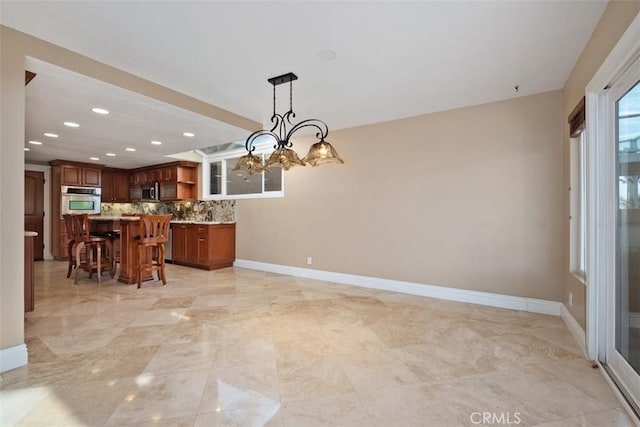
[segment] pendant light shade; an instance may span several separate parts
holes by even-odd
[[[305,166],[305,162],[299,158],[296,152],[291,149],[282,147],[276,149],[270,156],[266,163],[265,168],[266,169],[272,166],[278,166],[286,171],[295,166]]]
[[[232,170],[235,171],[241,171],[245,172],[250,175],[263,172],[265,168],[260,157],[254,155],[250,153],[240,157],[238,161]]]
[[[311,146],[307,155],[303,160],[304,162],[309,164],[313,166],[317,166],[323,164],[332,163],[336,163],[343,164],[344,162],[339,156],[336,151],[331,144],[326,141],[322,140],[319,142],[315,143]]]

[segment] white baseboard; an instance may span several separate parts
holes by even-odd
[[[588,356],[586,348],[586,336],[585,332],[581,327],[577,321],[572,315],[566,306],[563,303],[561,306],[561,316],[567,327],[579,346],[583,352],[584,356],[588,359]]]
[[[25,343],[20,345],[3,349],[0,350],[0,372],[8,371],[27,364],[28,360],[28,356],[27,347]]]
[[[294,267],[247,260],[237,259],[234,263],[235,267],[250,269],[314,279],[374,289],[385,290],[414,295],[489,306],[559,316],[561,315],[561,303],[552,301],[483,292],[424,284],[400,281],[357,275]]]

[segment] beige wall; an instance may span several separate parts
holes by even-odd
[[[1,138],[0,145],[0,350],[23,344],[24,282],[23,256],[24,240],[23,226],[24,220],[24,150],[24,56],[20,49],[10,43],[4,32],[0,34],[0,50],[1,54],[0,69],[0,134]]]
[[[521,98],[333,132],[328,136],[347,164],[293,169],[286,173],[285,199],[238,200],[237,258],[306,268],[306,256],[313,256],[315,269],[557,301],[562,297],[562,185],[562,93],[558,91]],[[308,146],[308,140],[294,142],[294,148],[302,155]]]
[[[24,163],[25,97],[24,80],[25,58],[30,56],[68,69],[198,113],[248,130],[254,130],[260,127],[258,123],[109,66],[9,28],[0,25],[0,53],[1,63],[0,86],[1,90],[0,103],[0,256],[0,350],[24,344],[23,313],[23,249]]]
[[[565,84],[563,92],[563,109],[564,125],[562,150],[563,164],[563,200],[564,250],[565,258],[563,266],[564,276],[564,303],[581,326],[585,329],[586,321],[586,292],[585,285],[571,274],[569,268],[569,195],[568,191],[570,178],[569,155],[569,144],[568,127],[566,118],[585,94],[585,88],[634,18],[640,11],[640,1],[613,1],[609,3],[585,48]],[[568,307],[569,292],[573,293],[574,307]]]

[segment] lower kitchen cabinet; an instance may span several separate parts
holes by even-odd
[[[210,270],[233,266],[235,259],[235,224],[209,224],[186,223],[182,224],[172,224],[172,259],[175,264],[190,266]]]

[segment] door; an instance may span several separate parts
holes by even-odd
[[[607,269],[612,273],[608,275],[608,300],[607,305],[608,315],[606,365],[613,378],[635,406],[640,408],[640,185],[640,61],[637,61],[611,89],[608,95],[607,109],[613,116],[611,138],[615,162],[614,179],[610,181],[610,192],[615,195],[610,211],[613,225],[610,229],[611,253],[606,258],[610,260]]]
[[[44,210],[44,172],[29,171],[25,171],[25,183],[24,187],[25,191],[24,201],[25,230],[38,232],[38,236],[34,238],[34,260],[43,260],[43,252]]]

